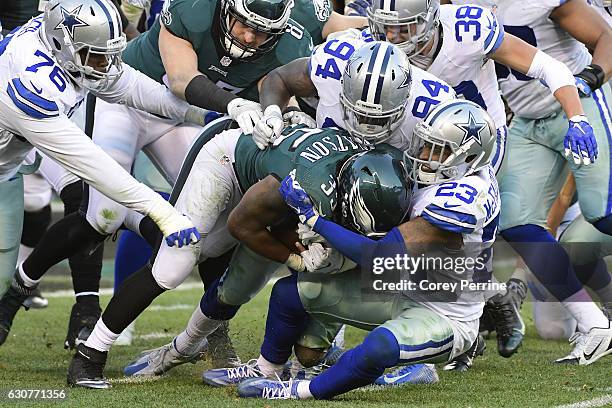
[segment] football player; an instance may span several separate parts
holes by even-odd
[[[503,206],[499,229],[504,238],[513,244],[529,268],[554,296],[562,302],[578,322],[578,329],[584,339],[576,343],[574,352],[556,362],[589,364],[611,352],[612,328],[607,318],[592,301],[576,276],[567,253],[546,229],[546,219],[550,208],[564,182],[563,171],[568,165],[575,179],[581,211],[584,218],[602,233],[612,235],[612,193],[608,187],[610,178],[610,138],[612,134],[612,122],[609,102],[612,98],[610,87],[604,86],[612,73],[612,29],[595,10],[584,1],[566,1],[528,2],[523,5],[520,11],[510,1],[469,1],[491,7],[496,4],[496,13],[508,33],[513,33],[567,64],[573,74],[581,96],[580,100],[584,110],[583,117],[588,117],[594,130],[594,138],[590,143],[603,153],[595,162],[575,153],[570,140],[561,141],[559,136],[565,128],[567,117],[572,124],[572,117],[560,107],[531,71],[526,76],[501,65],[497,68],[500,88],[514,114],[509,142],[508,168],[499,179]],[[568,162],[562,158],[572,151],[574,160]],[[600,338],[607,339],[597,347]],[[542,251],[547,251],[548,256],[542,256]]]
[[[0,294],[9,290],[11,296],[2,298],[0,338],[3,342],[18,307],[39,281],[28,276],[19,268],[9,289],[16,262],[23,215],[23,196],[22,179],[19,168],[25,156],[34,146],[89,183],[130,208],[152,216],[170,243],[182,245],[199,241],[199,235],[192,223],[146,187],[136,182],[107,155],[98,148],[68,119],[90,90],[110,102],[119,102],[184,121],[188,118],[203,123],[203,111],[193,107],[170,94],[167,89],[126,66],[122,65],[120,56],[125,44],[118,15],[113,5],[105,1],[93,1],[86,7],[81,7],[82,2],[60,1],[47,2],[45,13],[9,35],[0,44],[0,81],[5,84],[0,93],[0,119],[2,146],[0,151],[2,200],[2,245]]]
[[[195,265],[207,257],[219,255],[235,245],[236,241],[229,232],[240,237],[238,229],[246,224],[240,214],[242,194],[245,198],[256,196],[258,204],[270,210],[250,219],[249,223],[273,225],[279,221],[278,210],[286,215],[288,211],[279,194],[268,194],[278,188],[280,177],[284,177],[296,164],[304,173],[304,177],[312,181],[311,194],[318,198],[321,211],[331,217],[335,194],[334,186],[340,164],[354,154],[370,150],[370,146],[358,144],[342,131],[332,128],[326,130],[310,129],[301,126],[288,128],[275,147],[261,152],[249,137],[238,130],[229,130],[212,139],[227,121],[222,119],[208,126],[200,140],[211,140],[200,150],[201,146],[194,148],[198,156],[186,159],[181,179],[173,191],[178,195],[176,208],[190,216],[204,235],[201,244],[189,250],[176,250],[162,243],[152,267],[143,269],[129,278],[114,296],[87,342],[79,347],[69,369],[69,383],[92,388],[108,388],[108,382],[101,376],[107,352],[119,333],[158,295],[179,285],[189,274]],[[208,335],[238,310],[239,306],[258,291],[277,267],[283,263],[296,270],[314,270],[321,265],[327,265],[320,252],[310,249],[298,254],[268,233],[258,234],[258,245],[270,245],[274,262],[261,258],[245,245],[240,245],[234,254],[231,268],[224,277],[222,285],[218,280],[209,288],[186,329],[169,344],[153,353],[148,353],[149,358],[134,366],[128,374],[159,375],[177,365],[197,358]],[[214,309],[218,314],[208,313],[207,307]]]
[[[396,294],[388,292],[376,293],[374,301],[361,291],[362,276],[358,269],[334,275],[301,274],[278,281],[273,290],[261,358],[279,368],[289,356],[295,341],[299,347],[293,348],[299,357],[310,356],[328,345],[340,322],[371,330],[360,345],[346,352],[336,364],[311,381],[299,380],[282,381],[266,378],[249,379],[239,384],[238,392],[241,397],[326,399],[374,382],[388,367],[419,362],[436,363],[448,361],[471,347],[478,334],[478,322],[484,303],[483,294],[456,294],[458,298],[441,301],[434,294],[415,296],[414,291],[408,290]],[[348,222],[342,226],[319,217],[307,193],[291,175],[284,179],[280,190],[288,205],[317,233],[356,264],[370,263],[370,257],[431,253],[428,247],[435,244],[461,252],[466,256],[488,259],[481,272],[474,269],[464,274],[427,269],[427,278],[441,283],[460,278],[475,279],[490,275],[490,259],[499,213],[499,195],[494,172],[490,165],[496,134],[494,122],[482,108],[468,101],[449,101],[438,105],[414,131],[421,147],[415,156],[408,152],[404,154],[411,168],[409,177],[415,184],[409,221],[395,227],[377,242],[352,231],[365,232],[368,227],[354,228],[353,223],[369,226],[369,219],[357,204],[355,208],[345,207]],[[348,190],[358,204],[369,191],[364,185],[364,195],[354,184]],[[306,328],[295,323],[307,319]]]

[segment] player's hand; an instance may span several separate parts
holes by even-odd
[[[355,0],[347,4],[344,11],[345,15],[352,16],[360,16],[367,17],[367,8],[372,5],[372,0]]]
[[[327,242],[324,237],[314,231],[311,227],[307,225],[302,223],[298,223],[296,233],[297,231],[299,241],[305,246],[318,242],[319,243],[325,243]]]
[[[281,195],[289,207],[298,215],[300,222],[305,223],[312,227],[316,221],[318,215],[307,193],[302,188],[297,180],[295,180],[295,168],[283,180],[279,189]]]
[[[302,111],[298,110],[293,110],[286,112],[283,116],[284,121],[288,125],[298,125],[303,124],[310,128],[316,128],[316,121],[308,115]]]
[[[569,128],[564,140],[565,156],[567,157],[572,156],[575,164],[579,165],[583,164],[588,165],[592,163],[597,159],[598,153],[597,142],[594,135],[593,130],[586,116],[582,115],[573,116],[569,121]]]
[[[591,87],[588,84],[583,78],[576,76],[574,78],[575,80],[575,84],[578,90],[580,98],[581,97],[588,97],[591,95],[592,91]]]
[[[279,106],[275,105],[270,105],[265,110],[263,116],[256,124],[253,133],[253,139],[259,149],[263,150],[279,136],[280,136],[284,126],[283,117]]]
[[[249,134],[253,133],[254,126],[261,118],[263,114],[259,103],[240,98],[237,98],[230,101],[227,106],[228,114],[231,118],[237,122],[244,134]]]

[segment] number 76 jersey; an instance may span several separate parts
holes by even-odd
[[[309,62],[310,78],[317,90],[319,101],[316,114],[318,128],[335,127],[345,128],[342,109],[340,102],[340,96],[342,89],[341,78],[349,59],[357,49],[367,44],[365,40],[345,36],[332,39],[315,48]],[[403,151],[410,148],[413,131],[417,123],[421,121],[434,107],[441,102],[455,98],[455,93],[451,87],[432,74],[413,66],[412,71],[412,80],[410,92],[406,107],[406,113],[401,124],[385,142]]]

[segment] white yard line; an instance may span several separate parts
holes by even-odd
[[[565,405],[560,405],[553,408],[589,408],[600,407],[605,406],[612,403],[612,394],[608,394],[598,398],[593,399]]]
[[[43,294],[44,297],[49,298],[55,298],[74,297],[74,290],[58,290],[56,291],[50,291],[52,292],[45,291]],[[188,282],[190,283],[185,283],[173,290],[174,291],[185,291],[195,289],[200,289],[203,287],[201,282]],[[113,289],[109,288],[105,288],[100,290],[100,295],[113,295]]]

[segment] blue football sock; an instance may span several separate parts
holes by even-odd
[[[583,265],[574,265],[576,274],[580,281],[594,290],[599,290],[609,284],[612,279],[608,271],[606,262],[602,259],[600,259],[595,262]]]
[[[116,292],[124,280],[143,267],[152,255],[152,249],[144,239],[137,234],[129,230],[125,230],[121,232],[117,245],[115,260],[114,291]]]
[[[218,278],[211,284],[202,297],[200,303],[200,308],[203,314],[210,319],[223,320],[229,320],[233,318],[239,310],[240,306],[227,305],[219,301],[218,296],[218,288],[221,278]]]
[[[542,284],[561,302],[582,289],[582,285],[578,279],[570,262],[569,256],[564,249],[547,230],[539,226],[528,224],[506,229],[500,233],[520,255],[529,268]]]
[[[293,274],[276,282],[272,290],[270,298],[264,340],[261,347],[261,355],[268,361],[275,364],[283,364],[288,360],[291,355],[293,346],[297,341],[304,330],[308,322],[308,315],[303,306],[300,299],[297,288],[297,275]]]
[[[309,387],[312,394],[316,399],[328,399],[356,388],[373,383],[388,367],[392,367],[398,364],[400,348],[395,336],[386,328],[379,327],[366,336],[362,344],[344,353],[337,363],[312,380]]]

